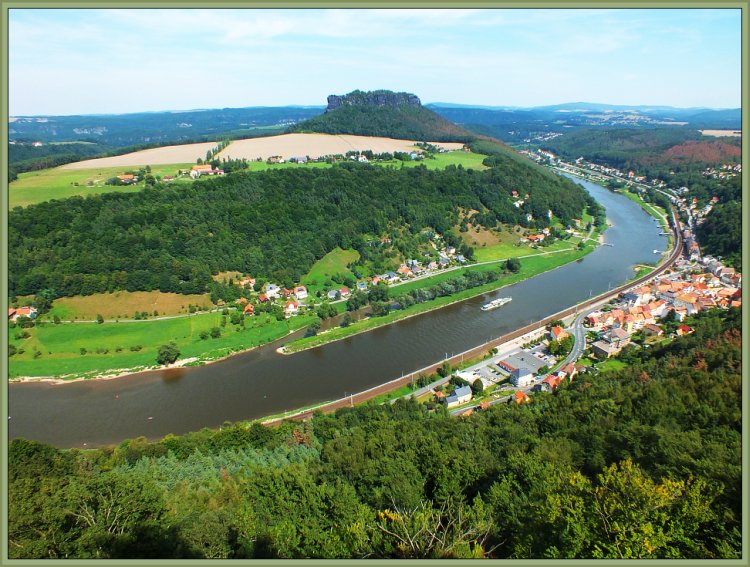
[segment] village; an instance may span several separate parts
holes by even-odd
[[[625,348],[645,348],[693,333],[689,318],[707,309],[741,308],[741,292],[742,276],[716,259],[708,256],[698,259],[679,259],[674,268],[644,284],[620,293],[617,298],[579,317],[571,316],[564,321],[557,321],[494,349],[488,357],[467,367],[444,372],[445,376],[407,395],[429,405],[443,404],[455,415],[469,415],[498,403],[530,404],[535,393],[555,391],[563,382],[571,381],[580,373],[597,372],[607,368],[608,360],[621,354]],[[575,332],[573,327],[580,319],[585,333],[580,358],[572,354]]]

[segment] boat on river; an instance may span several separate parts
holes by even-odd
[[[481,309],[483,311],[488,311],[493,309],[498,308],[506,304],[513,299],[509,297],[505,297],[507,298],[502,298],[496,299],[482,306]]]

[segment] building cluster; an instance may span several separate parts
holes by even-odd
[[[723,180],[732,178],[742,174],[742,164],[723,164],[716,167],[708,167],[702,172],[703,176],[710,178]]]
[[[727,309],[731,307],[741,308],[741,288],[742,276],[733,269],[725,267],[718,261],[706,256],[699,263],[682,261],[682,269],[654,279],[650,284],[641,286],[622,293],[617,301],[602,310],[590,313],[585,319],[584,325],[597,332],[599,339],[591,345],[592,354],[600,358],[608,358],[617,354],[630,342],[633,333],[640,331],[648,335],[661,336],[664,331],[658,324],[673,311],[676,322],[682,322],[688,316],[696,314],[703,310],[717,308]],[[689,326],[684,325],[677,328],[677,335],[690,332]]]

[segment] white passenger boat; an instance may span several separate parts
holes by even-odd
[[[494,309],[500,307],[504,305],[513,299],[509,297],[505,297],[507,298],[502,298],[496,299],[482,306],[480,310],[486,311]]]

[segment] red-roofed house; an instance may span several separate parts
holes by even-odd
[[[16,309],[9,308],[8,312],[8,316],[10,321],[16,322],[18,318],[22,317],[26,317],[31,319],[35,319],[37,315],[37,309],[33,307],[20,307]]]
[[[676,333],[678,336],[682,336],[690,334],[691,334],[695,331],[692,328],[686,325],[681,325],[677,328]]]
[[[305,286],[301,286],[294,287],[294,293],[297,298],[301,300],[307,298],[308,296],[308,292]]]
[[[258,298],[259,301],[263,303],[269,302],[269,298],[264,294],[260,294]]]
[[[246,315],[250,315],[254,314],[254,307],[252,304],[248,303],[245,307],[243,313]]]
[[[299,304],[295,301],[287,301],[286,305],[285,306],[285,314],[288,316],[296,315],[298,311],[299,307]]]
[[[550,337],[554,340],[561,341],[568,337],[569,335],[562,327],[558,326],[553,326],[550,330]]]
[[[530,402],[531,398],[526,394],[522,391],[518,391],[517,390],[514,396],[515,402],[518,405]]]

